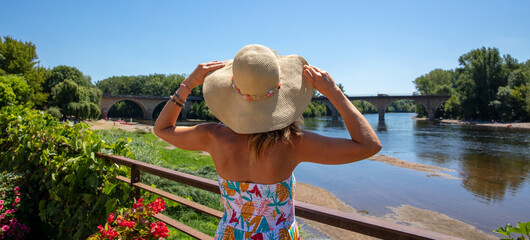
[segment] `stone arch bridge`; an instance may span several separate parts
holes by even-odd
[[[433,121],[436,108],[451,97],[448,95],[410,95],[391,96],[384,94],[380,94],[376,96],[360,96],[348,97],[349,101],[359,100],[363,100],[371,103],[378,109],[379,119],[383,121],[386,108],[395,101],[407,99],[415,101],[423,105],[427,109],[429,121]],[[109,110],[115,103],[125,100],[131,101],[137,104],[141,109],[143,113],[143,119],[148,120],[152,120],[154,117],[154,110],[161,104],[165,104],[169,99],[169,97],[151,96],[116,95],[103,95],[100,105],[101,113],[101,118],[106,118]],[[194,102],[198,102],[203,100],[203,97],[189,96],[187,99],[187,103],[181,112],[181,117],[185,119]],[[324,102],[327,107],[332,111],[332,119],[338,119],[339,114],[337,110],[326,97],[320,96],[322,97],[315,97],[311,100]]]
[[[154,120],[154,110],[161,104],[165,104],[169,99],[169,97],[153,96],[146,96],[124,95],[103,95],[99,108],[100,106],[101,113],[100,118],[105,119],[111,107],[116,103],[124,100],[133,102],[139,106],[142,111],[144,120]],[[184,107],[181,111],[181,117],[185,119],[192,106],[194,102],[202,101],[203,97],[189,96],[186,100],[187,102]]]
[[[366,101],[374,105],[375,108],[377,108],[379,116],[379,120],[384,120],[384,115],[387,107],[394,102],[400,100],[412,100],[421,104],[424,106],[428,113],[428,121],[434,121],[435,112],[438,107],[444,102],[450,98],[450,95],[398,95],[392,96],[384,94],[379,94],[376,96],[350,96],[346,97],[351,101],[360,100]],[[326,97],[320,96],[322,97],[315,97],[311,100],[316,101],[320,101],[324,102],[327,107],[331,110],[332,114],[332,119],[337,120],[339,115],[337,110]]]

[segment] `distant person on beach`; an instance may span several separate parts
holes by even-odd
[[[271,49],[260,45],[248,45],[241,49],[232,60],[222,62],[216,61],[200,64],[183,82],[162,110],[153,129],[156,135],[178,148],[195,151],[206,151],[211,155],[218,174],[218,181],[225,211],[215,234],[215,239],[299,239],[297,224],[295,220],[293,194],[295,183],[293,172],[296,166],[302,162],[311,162],[323,164],[346,164],[367,158],[377,153],[381,149],[381,145],[375,133],[365,118],[344,95],[327,72],[319,68],[309,65],[303,57],[295,55],[279,56]],[[302,121],[302,114],[309,104],[313,94],[313,87],[327,97],[340,113],[352,139],[326,137],[300,128]],[[186,100],[192,89],[204,83],[203,96],[209,109],[222,123],[209,123],[188,127],[175,127],[175,123]]]

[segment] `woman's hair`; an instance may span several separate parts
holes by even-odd
[[[299,126],[303,125],[303,119],[301,116],[299,119],[292,123],[288,126],[284,128],[272,131],[261,133],[249,134],[247,141],[248,149],[250,150],[251,158],[251,163],[253,163],[259,159],[263,155],[264,151],[275,145],[279,140],[293,145],[292,136],[301,136],[302,132]]]

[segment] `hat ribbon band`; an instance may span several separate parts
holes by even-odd
[[[237,87],[233,81],[233,76],[232,79],[232,83],[231,85],[234,89],[236,94],[238,94],[242,96],[242,98],[250,101],[255,100],[266,98],[275,95],[273,94],[279,90],[282,83],[281,81],[273,88],[263,94],[259,94],[255,95],[245,94],[241,93],[241,90],[238,88]]]

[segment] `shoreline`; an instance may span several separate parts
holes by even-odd
[[[451,119],[444,119],[440,120],[436,120],[434,121],[440,122],[444,124],[460,125],[471,126],[487,127],[494,128],[503,128],[524,129],[530,129],[530,122],[522,122],[500,123],[496,122],[492,123],[482,122],[471,121],[467,121]],[[423,121],[427,121],[427,118],[422,118],[412,117],[416,120]]]
[[[387,206],[392,212],[380,217],[369,215],[355,209],[345,203],[328,191],[322,188],[303,183],[298,182],[295,191],[295,200],[309,203],[350,213],[359,214],[395,223],[402,224],[467,239],[499,239],[494,236],[487,234],[477,229],[473,226],[452,218],[440,213],[407,205],[395,206]],[[331,239],[375,239],[368,236],[304,219],[300,219],[300,227],[308,236],[304,236],[305,239],[321,239],[323,235]],[[442,177],[450,179],[460,179],[443,172],[454,172],[455,170],[433,166],[410,162],[384,155],[375,155],[365,160],[376,161],[394,166],[430,173],[429,177]],[[137,131],[152,132],[153,126],[144,124],[126,125],[103,120],[87,122],[90,126],[90,130],[105,130],[120,129],[131,132]]]

